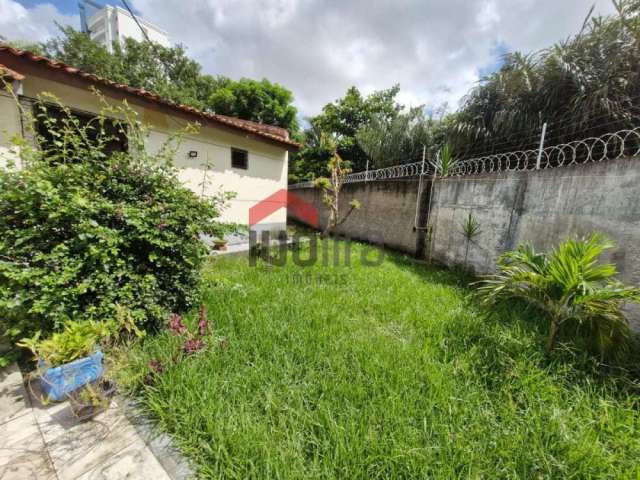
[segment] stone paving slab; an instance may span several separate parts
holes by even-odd
[[[112,413],[110,410],[90,421],[79,424],[75,427],[47,442],[49,454],[60,479],[74,479],[80,477],[86,472],[96,470],[116,456],[124,449],[133,448],[140,451],[139,457],[149,459],[149,468],[162,470],[155,457],[146,455],[148,449],[135,430],[122,414]],[[163,472],[157,479],[169,479],[168,475]]]
[[[168,435],[160,432],[156,429],[153,421],[137,413],[140,410],[135,402],[129,401],[126,410],[128,419],[133,425],[138,433],[143,439],[165,470],[173,480],[187,480],[195,478],[195,474],[186,460],[180,453],[171,439]]]
[[[44,448],[31,451],[25,450],[15,456],[10,463],[0,466],[0,479],[5,480],[59,480],[47,456]]]
[[[76,479],[81,480],[89,480],[106,479],[110,480],[131,479],[137,478],[144,479],[161,479],[168,478],[166,472],[158,462],[156,458],[153,454],[144,444],[141,440],[137,440],[119,452],[87,471]]]
[[[38,383],[34,382],[25,389],[22,376],[16,364],[0,372],[0,480],[27,479],[74,480],[113,479],[140,479],[169,480],[177,478],[169,475],[146,441],[126,415],[126,405],[114,400],[108,410],[86,422],[79,422],[72,412],[68,402],[54,403],[42,402]]]
[[[22,480],[27,479],[58,480],[47,452],[44,442],[27,396],[22,377],[17,365],[13,364],[0,372],[0,480]]]
[[[16,364],[13,364],[4,369],[0,370],[0,425],[13,419],[30,412],[28,400],[24,386],[21,372]]]

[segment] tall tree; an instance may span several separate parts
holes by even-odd
[[[399,85],[388,89],[377,91],[367,96],[363,96],[355,86],[349,88],[343,97],[323,107],[322,113],[308,120],[310,125],[305,131],[305,146],[292,161],[293,166],[289,178],[292,182],[311,179],[328,175],[327,162],[333,156],[331,152],[326,150],[320,141],[321,133],[332,136],[335,140],[337,151],[346,166],[356,171],[364,170],[368,157],[356,141],[356,135],[359,129],[368,124],[375,118],[386,120],[396,117],[403,108],[395,99],[399,91]]]
[[[450,132],[450,139],[457,156],[468,156],[535,147],[542,124],[548,122],[547,144],[555,144],[602,134],[636,125],[640,119],[638,108],[640,104],[640,0],[620,0],[613,2],[617,9],[617,15],[603,17],[587,18],[580,32],[575,36],[541,51],[526,55],[517,52],[506,55],[501,68],[487,77],[468,94]]]
[[[127,38],[123,47],[114,42],[112,54],[103,46],[91,40],[88,36],[69,27],[63,27],[61,36],[40,45],[42,53],[50,57],[111,80],[147,90],[177,102],[204,110],[283,127],[295,135],[299,129],[293,95],[287,88],[264,79],[259,81],[249,79],[233,80],[223,76],[214,77],[202,73],[202,65],[187,56],[186,50],[180,45],[173,47],[165,47],[147,42],[140,42]]]
[[[207,100],[208,106],[218,113],[223,113],[241,118],[246,118],[250,117],[256,121],[288,128],[293,132],[298,131],[297,111],[293,104],[293,96],[291,92],[282,86],[265,79],[259,81],[243,78],[238,81],[218,78],[218,86]]]
[[[119,82],[123,82],[126,79],[120,75],[122,68],[116,68],[116,63],[113,57],[104,46],[93,41],[86,35],[77,31],[71,27],[61,27],[61,35],[41,44],[41,50],[44,55],[48,57],[76,67],[80,69],[111,80]]]
[[[327,144],[323,139],[324,132],[316,125],[312,123],[305,131],[303,137],[304,147],[291,158],[288,178],[290,183],[295,183],[303,181],[307,181],[326,176],[329,172],[327,167],[334,153],[331,149],[327,148]]]
[[[367,157],[356,141],[356,134],[361,127],[369,123],[374,117],[386,120],[396,117],[403,107],[396,100],[399,89],[399,84],[389,89],[377,91],[365,97],[360,92],[356,87],[349,88],[344,97],[326,105],[321,114],[311,119],[311,123],[322,131],[334,134],[337,140],[337,152],[342,158],[350,163],[355,172],[365,168]]]
[[[356,139],[360,147],[369,158],[369,168],[379,168],[391,165],[419,161],[422,157],[423,149],[427,148],[431,150],[433,142],[432,132],[438,120],[431,116],[426,116],[423,107],[416,107],[405,113],[401,113],[392,118],[386,118],[382,116],[375,116],[370,122],[359,129],[356,134]]]

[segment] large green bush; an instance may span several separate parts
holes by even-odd
[[[202,199],[183,186],[177,177],[172,162],[180,137],[172,138],[154,155],[144,149],[145,129],[126,105],[106,108],[97,118],[90,120],[79,118],[58,104],[52,110],[50,98],[40,104],[39,115],[43,121],[37,130],[41,148],[32,149],[23,144],[21,149],[24,168],[0,170],[0,315],[4,324],[0,334],[11,340],[37,330],[58,331],[67,320],[114,318],[118,309],[126,308],[139,325],[150,327],[166,317],[167,311],[183,311],[196,301],[199,269],[208,251],[199,234],[221,235],[224,226],[215,222],[226,195]],[[127,152],[117,152],[114,146],[126,134]]]

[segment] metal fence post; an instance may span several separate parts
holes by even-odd
[[[541,161],[545,138],[547,126],[547,125],[546,121],[543,125],[540,139],[540,143],[537,157],[536,166],[536,170],[539,170],[541,166]]]

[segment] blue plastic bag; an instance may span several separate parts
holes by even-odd
[[[103,372],[103,355],[101,351],[98,351],[94,354],[57,367],[48,368],[40,378],[41,386],[43,391],[51,400],[58,401],[64,399],[66,395],[91,382],[93,382],[100,378]],[[42,368],[47,366],[41,361],[39,365]]]

